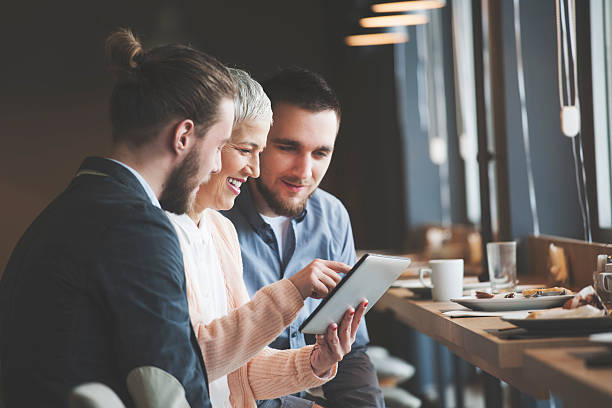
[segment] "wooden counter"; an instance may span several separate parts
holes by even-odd
[[[585,359],[595,353],[606,351],[604,347],[575,347],[573,348],[541,349],[526,350],[524,357],[524,373],[528,380],[545,384],[550,391],[562,397],[564,408],[579,407],[612,407],[612,366],[592,368],[586,367]]]
[[[408,297],[410,293],[407,289],[391,288],[378,302],[375,307],[379,310],[392,310],[398,320],[429,336],[448,347],[453,353],[520,390],[538,399],[548,399],[548,387],[541,382],[527,379],[523,373],[523,351],[532,348],[556,348],[589,345],[587,337],[562,337],[539,339],[504,340],[484,330],[491,329],[510,329],[514,326],[496,317],[449,318],[440,313],[444,311],[462,309],[459,305],[452,302],[435,302],[431,300],[415,300]]]

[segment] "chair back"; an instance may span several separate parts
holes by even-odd
[[[69,399],[69,408],[125,408],[125,406],[115,392],[107,386],[101,383],[87,383],[75,387],[70,394]]]
[[[532,276],[536,276],[541,277],[542,282],[546,282],[550,279],[549,264],[549,255],[551,243],[558,247],[563,249],[565,253],[567,266],[569,270],[569,288],[573,290],[579,290],[588,285],[593,285],[593,273],[596,269],[597,259],[598,254],[612,255],[612,245],[601,243],[591,243],[584,241],[559,237],[541,235],[537,237],[533,236],[528,236],[526,242],[528,261],[528,273]]]
[[[190,408],[186,398],[184,389],[180,382],[173,376],[165,371],[156,367],[149,366],[145,366],[134,369],[128,374],[127,381],[128,390],[137,408]]]

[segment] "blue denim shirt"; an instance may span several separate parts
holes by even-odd
[[[305,210],[291,221],[289,246],[285,252],[284,260],[280,257],[276,240],[272,228],[261,217],[255,207],[248,185],[244,185],[232,210],[221,212],[233,222],[238,234],[242,255],[244,281],[251,296],[262,287],[291,276],[302,269],[316,258],[340,261],[352,266],[356,261],[356,256],[350,220],[347,210],[338,199],[321,189],[317,189],[307,202]],[[349,402],[350,406],[384,406],[371,364],[364,351],[369,340],[365,320],[360,324],[351,353],[344,360],[362,361],[362,364],[346,364],[346,372],[353,366],[359,366],[360,373],[341,372],[343,368],[340,364],[336,379],[343,376],[362,389],[364,400],[370,399],[374,401],[360,404]],[[311,314],[321,301],[308,298],[299,315],[270,346],[278,349],[299,348],[315,342],[315,336],[301,334],[298,329],[302,322]],[[296,404],[287,399],[282,406],[307,406]],[[360,392],[351,392],[353,396],[358,396]]]
[[[243,277],[248,291],[251,296],[262,287],[284,278],[288,278],[302,269],[316,258],[340,261],[352,266],[356,261],[354,243],[349,216],[347,211],[338,199],[318,188],[308,201],[305,210],[291,221],[289,246],[285,252],[285,259],[280,259],[277,243],[273,230],[260,216],[255,207],[248,186],[238,196],[234,208],[222,213],[232,221],[237,231],[242,252],[243,270]],[[298,329],[302,322],[311,314],[321,301],[308,298],[298,317],[270,346],[279,349],[298,348],[314,343],[314,337],[308,340]],[[356,337],[355,346],[363,346],[369,342],[365,322],[361,323]]]

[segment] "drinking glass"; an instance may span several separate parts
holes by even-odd
[[[517,277],[516,266],[516,242],[495,242],[487,243],[487,255],[490,281],[492,291],[497,292],[501,290],[508,291],[515,291]]]

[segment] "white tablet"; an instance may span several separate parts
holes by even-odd
[[[303,334],[325,334],[329,325],[334,322],[339,324],[346,311],[350,307],[356,308],[364,298],[368,300],[367,313],[370,309],[409,265],[411,261],[409,258],[397,257],[374,254],[365,254],[302,324],[299,329]]]

